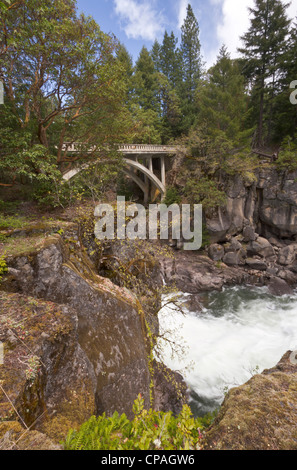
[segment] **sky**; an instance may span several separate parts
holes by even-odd
[[[155,39],[162,43],[165,30],[170,34],[172,30],[176,37],[180,40],[180,29],[185,18],[188,3],[190,3],[199,24],[202,55],[206,68],[210,67],[216,60],[220,48],[224,43],[233,58],[238,56],[237,49],[240,45],[240,37],[248,30],[250,25],[248,8],[254,6],[254,0],[77,0],[78,12],[82,12],[93,17],[105,33],[113,33],[126,47],[135,62],[142,47],[145,46],[150,50]],[[295,20],[297,16],[297,0],[292,0],[287,10],[288,16]],[[285,5],[289,0],[281,0]]]

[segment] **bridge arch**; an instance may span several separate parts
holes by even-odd
[[[161,195],[162,200],[166,194],[166,176],[165,155],[168,155],[176,153],[176,148],[167,146],[137,145],[124,145],[119,148],[119,151],[130,157],[130,158],[124,158],[125,166],[123,170],[125,174],[133,180],[140,188],[144,194],[144,200],[146,204],[149,200],[150,188],[150,183]],[[90,163],[70,170],[63,175],[64,181],[69,181],[79,173],[91,165]],[[160,158],[161,164],[161,178],[160,178],[154,174],[153,163],[153,158]],[[71,144],[68,148],[69,153],[77,153],[77,149],[76,144]],[[145,160],[145,164],[139,163],[138,158],[139,156]],[[144,181],[139,177],[138,172],[144,176]],[[131,158],[136,158],[135,161]]]

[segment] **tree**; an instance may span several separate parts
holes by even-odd
[[[160,69],[162,72],[168,79],[173,88],[176,88],[182,73],[181,68],[180,55],[177,49],[177,44],[178,40],[172,31],[170,35],[165,31],[163,42],[161,47],[160,62]]]
[[[243,70],[252,87],[252,96],[258,123],[257,128],[257,133],[255,141],[256,146],[263,146],[265,142],[271,138],[273,122],[272,119],[275,100],[275,96],[280,76],[280,65],[287,46],[287,42],[289,21],[286,15],[286,9],[289,4],[284,4],[279,0],[255,0],[255,7],[249,9],[252,16],[249,30],[241,38],[245,46],[239,49],[243,56],[244,62]]]
[[[4,82],[5,96],[5,105],[0,117],[2,137],[5,133],[0,150],[2,168],[11,173],[20,172],[20,168],[27,168],[31,160],[30,175],[45,177],[46,169],[42,166],[46,155],[51,164],[62,166],[76,159],[97,158],[101,154],[97,150],[107,143],[111,144],[121,138],[125,113],[123,67],[116,57],[117,43],[113,38],[103,33],[92,17],[76,16],[76,5],[74,0],[28,0],[20,3],[18,9],[9,9],[1,14],[0,35],[0,75]],[[69,155],[65,142],[81,142],[81,152],[74,157]],[[85,153],[91,146],[95,149],[93,154]],[[10,142],[4,137],[10,129]],[[26,155],[21,151],[25,145]]]
[[[184,117],[184,131],[187,131],[194,122],[195,110],[195,91],[202,74],[201,47],[199,37],[199,26],[190,3],[187,8],[187,15],[181,30],[181,44],[180,51],[182,62],[182,81],[179,93],[181,98]]]
[[[139,124],[138,128],[139,134],[137,140],[143,143],[161,143],[160,129],[161,127],[161,107],[159,97],[158,95],[159,91],[158,74],[155,68],[151,55],[145,46],[141,50],[135,66],[134,81],[134,89],[136,102],[134,112]]]
[[[226,47],[222,46],[219,53],[216,64],[208,70],[207,79],[202,81],[196,92],[197,106],[197,111],[196,126],[203,127],[206,134],[212,139],[219,138],[232,141],[235,146],[242,145],[242,140],[246,135],[246,124],[248,101],[245,89],[244,77],[241,74],[237,61],[231,59]]]
[[[297,106],[290,103],[289,104],[290,96],[293,90],[290,86],[297,78],[297,63],[296,59],[297,55],[297,17],[296,22],[292,24],[289,37],[287,41],[287,49],[282,58],[283,58],[281,65],[281,77],[279,85],[279,92],[276,98],[275,113],[277,117],[275,125],[275,133],[280,141],[287,137],[296,138],[297,134]]]
[[[155,69],[156,71],[160,72],[161,70],[161,46],[157,39],[155,41],[152,47],[151,54],[152,59],[154,63]]]

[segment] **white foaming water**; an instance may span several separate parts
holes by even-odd
[[[213,292],[207,295],[207,306],[201,313],[194,313],[184,309],[185,316],[172,305],[165,306],[159,314],[160,332],[168,338],[185,348],[179,355],[172,355],[172,349],[167,342],[161,339],[159,343],[162,349],[162,361],[173,370],[181,372],[191,391],[192,405],[195,414],[202,415],[215,409],[222,403],[225,393],[229,388],[243,384],[256,373],[261,373],[264,369],[274,367],[288,350],[297,350],[297,295],[280,297],[275,297],[267,293],[265,288],[236,287],[225,289],[221,292]],[[187,301],[187,295],[183,294],[178,301]]]

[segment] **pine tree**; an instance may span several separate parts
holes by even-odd
[[[287,137],[296,138],[297,136],[297,106],[290,103],[290,96],[293,90],[290,86],[290,84],[297,79],[297,17],[296,22],[292,25],[289,38],[287,42],[287,50],[283,57],[282,68],[282,78],[280,82],[280,91],[277,98],[276,109],[277,117],[275,131],[280,141]]]
[[[145,46],[144,46],[141,51],[135,66],[135,72],[133,77],[135,98],[135,114],[139,127],[139,137],[138,141],[142,143],[161,143],[161,137],[160,133],[161,123],[161,106],[159,96],[159,88],[158,73],[156,69],[151,55]]]
[[[161,70],[161,46],[157,39],[155,41],[152,47],[151,54],[152,60],[153,60],[156,71],[160,72]]]
[[[165,31],[163,42],[161,48],[160,63],[161,67],[160,70],[168,79],[174,89],[177,85],[178,80],[181,74],[181,65],[179,60],[180,56],[177,50],[177,44],[178,40],[172,31],[170,35]]]
[[[150,109],[157,110],[158,104],[157,96],[158,90],[158,85],[157,72],[152,58],[149,52],[145,46],[141,50],[141,51],[135,66],[135,71],[134,78],[136,94],[138,98],[140,106],[145,109]]]
[[[269,143],[273,130],[273,114],[275,101],[275,97],[279,82],[282,58],[286,50],[286,42],[289,30],[288,29],[290,23],[286,15],[286,8],[289,6],[284,4],[279,0],[255,0],[255,8],[249,9],[252,16],[250,27],[247,33],[241,38],[245,46],[239,49],[243,56],[244,62],[243,71],[250,82],[252,87],[252,95],[258,123],[257,128],[257,133],[254,144],[261,147],[265,143]]]
[[[232,60],[224,45],[220,50],[216,63],[208,72],[206,80],[202,81],[197,90],[197,113],[196,126],[204,128],[206,134],[213,139],[218,138],[231,141],[235,147],[242,144],[242,140],[247,135],[245,130],[247,113],[247,97],[245,90],[244,78],[241,74],[237,61]]]
[[[181,30],[181,44],[180,51],[182,63],[182,83],[180,86],[179,94],[182,101],[184,120],[184,132],[187,132],[193,123],[195,118],[195,91],[202,73],[201,48],[199,37],[199,26],[190,3],[187,8],[187,15]]]

